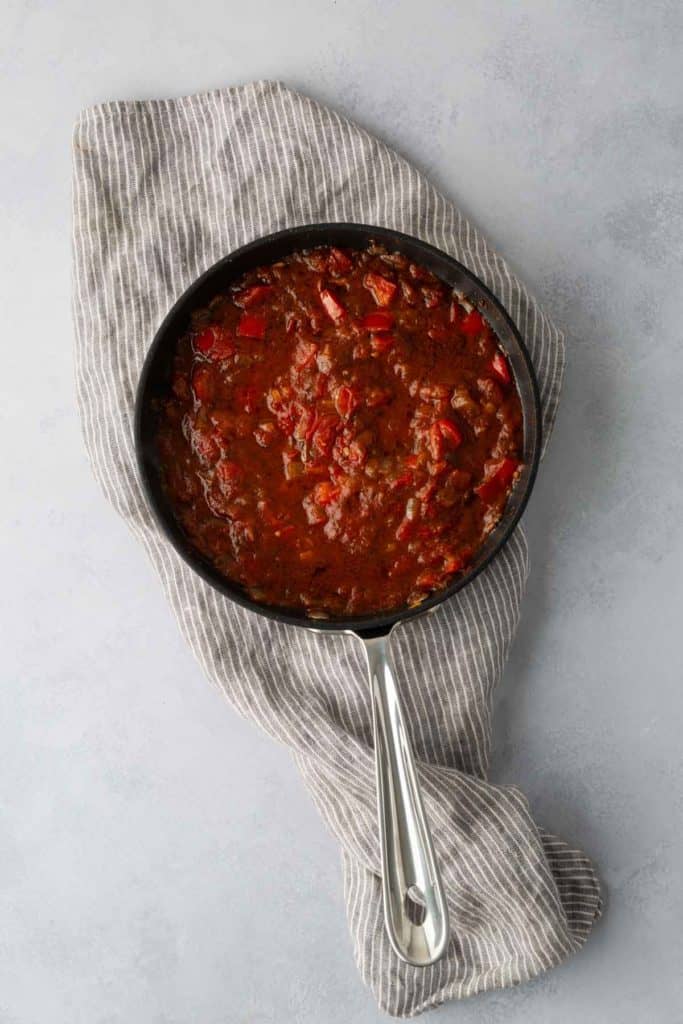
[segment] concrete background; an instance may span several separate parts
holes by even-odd
[[[382,1019],[355,972],[341,901],[339,859],[285,753],[235,716],[205,681],[184,646],[143,554],[102,498],[87,466],[75,409],[70,314],[70,131],[79,108],[101,100],[176,95],[262,77],[279,78],[354,117],[414,161],[479,224],[567,331],[569,364],[556,432],[526,520],[533,566],[522,624],[499,696],[494,775],[526,789],[538,820],[586,849],[598,863],[609,896],[606,914],[586,948],[568,964],[526,986],[434,1012],[442,1023],[683,1022],[683,918],[682,589],[681,278],[683,259],[683,9],[679,3],[549,0],[522,3],[209,1],[96,3],[5,0],[0,16],[2,268],[2,684],[0,688],[0,1021],[4,1024],[309,1024],[368,1024]]]

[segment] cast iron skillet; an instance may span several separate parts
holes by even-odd
[[[189,287],[166,316],[148,352],[138,387],[135,416],[135,445],[144,491],[160,528],[186,562],[209,583],[232,600],[258,614],[296,626],[352,634],[364,642],[372,695],[378,806],[381,845],[385,925],[396,955],[415,966],[427,966],[442,957],[448,942],[448,913],[396,686],[388,660],[388,640],[395,625],[434,609],[473,580],[503,547],[522,514],[534,482],[541,450],[541,414],[537,381],[527,349],[510,317],[487,287],[455,259],[420,240],[389,229],[357,224],[319,224],[293,228],[256,240],[220,260]],[[249,269],[278,260],[294,251],[326,244],[362,250],[373,239],[423,265],[482,312],[494,330],[510,364],[520,396],[524,417],[523,467],[500,522],[485,541],[468,570],[456,578],[449,587],[428,597],[419,607],[334,620],[310,619],[301,611],[261,604],[249,597],[239,585],[225,578],[188,542],[163,491],[155,442],[156,422],[155,399],[168,393],[173,350],[190,325],[190,315]]]

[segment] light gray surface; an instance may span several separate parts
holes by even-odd
[[[284,752],[235,717],[191,662],[144,557],[91,481],[75,414],[69,310],[69,140],[78,108],[102,99],[178,94],[259,77],[278,77],[353,116],[421,166],[488,234],[568,332],[569,366],[556,433],[526,520],[533,565],[522,625],[505,678],[498,707],[495,776],[525,787],[538,820],[595,856],[607,888],[607,914],[581,955],[532,985],[435,1011],[434,1020],[468,1022],[683,1022],[683,758],[678,734],[683,710],[681,621],[683,544],[680,428],[683,114],[683,9],[676,3],[375,4],[368,2],[146,4],[10,3],[0,14],[2,145],[1,165],[3,321],[2,432],[3,679],[0,691],[0,1019],[3,1024],[223,1024],[292,1021],[364,1024],[381,1019],[356,976],[343,919],[338,857]]]

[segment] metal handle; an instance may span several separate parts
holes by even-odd
[[[379,823],[381,847],[385,927],[393,948],[401,959],[415,966],[427,966],[442,958],[449,938],[448,912],[430,833],[423,806],[411,748],[397,689],[388,661],[388,635],[374,638],[364,638],[372,695],[373,719]]]

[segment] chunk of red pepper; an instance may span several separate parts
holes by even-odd
[[[494,466],[489,472],[486,479],[478,486],[474,490],[484,503],[491,503],[503,494],[512,481],[520,464],[516,459],[506,458]]]
[[[382,306],[388,306],[392,301],[397,291],[397,285],[390,280],[374,272],[370,271],[365,275],[364,281],[364,285],[372,294],[377,305]]]
[[[334,274],[341,276],[349,272],[352,267],[352,260],[341,250],[334,247],[330,249],[329,261],[330,271]]]
[[[484,327],[484,321],[480,313],[476,310],[472,310],[461,322],[460,327],[462,331],[467,337],[474,338],[480,334]]]
[[[512,378],[510,369],[506,357],[499,351],[496,352],[491,361],[491,370],[502,383],[507,386],[511,383]]]
[[[349,417],[358,404],[359,399],[353,389],[346,385],[342,385],[337,390],[335,397],[335,406],[339,415],[344,418]]]
[[[236,332],[238,336],[259,340],[264,340],[267,325],[266,320],[263,316],[255,314],[244,314],[238,323]]]
[[[328,289],[322,289],[320,292],[320,299],[325,310],[333,321],[337,322],[345,317],[346,313],[346,309],[332,292]]]
[[[377,333],[391,330],[394,324],[394,318],[393,314],[387,311],[379,310],[366,315],[360,320],[359,325],[362,329]]]
[[[271,285],[258,284],[245,289],[234,297],[235,304],[243,308],[247,309],[259,304],[264,301],[272,295],[274,290]]]
[[[444,444],[451,448],[456,448],[461,444],[463,439],[461,431],[452,420],[444,419],[439,419],[430,427],[429,436],[429,446],[433,459],[438,460],[442,460]]]
[[[222,327],[215,325],[206,328],[193,338],[193,345],[195,350],[213,360],[219,360],[228,358],[234,354],[235,348],[233,340]]]
[[[194,337],[193,342],[194,349],[202,354],[207,354],[213,346],[214,342],[214,327],[207,327]]]

